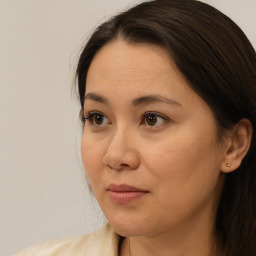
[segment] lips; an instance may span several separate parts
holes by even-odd
[[[113,202],[117,204],[127,204],[148,194],[150,192],[128,185],[124,184],[118,185],[114,184],[110,184],[107,189],[109,196],[112,201]]]
[[[124,184],[118,185],[114,184],[110,184],[107,189],[108,191],[123,192],[149,192],[129,185]]]

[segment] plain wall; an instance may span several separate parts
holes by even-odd
[[[95,26],[115,12],[140,1],[122,0],[23,0],[0,0],[0,190],[0,255],[9,255],[27,246],[47,240],[74,236],[90,232],[96,229],[101,225],[101,221],[95,217],[94,208],[85,185],[84,176],[80,158],[80,143],[81,129],[78,117],[79,105],[71,91],[76,61],[82,45]],[[256,0],[208,0],[207,2],[218,8],[231,17],[245,32],[255,47],[256,43],[255,27],[256,23]]]

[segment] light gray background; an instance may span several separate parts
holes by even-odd
[[[71,93],[74,71],[79,51],[83,42],[92,31],[95,26],[117,11],[140,1],[127,0],[0,0],[0,190],[0,255],[9,255],[29,245],[47,240],[78,235],[90,232],[99,227],[101,223],[95,215],[85,184],[80,157],[80,141],[81,129],[78,117],[79,107],[78,103]],[[245,32],[255,47],[256,43],[255,27],[256,23],[256,0],[206,0],[211,4],[223,11],[238,23]]]

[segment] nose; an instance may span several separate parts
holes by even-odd
[[[116,131],[115,131],[109,139],[109,143],[105,153],[103,157],[103,164],[107,166],[108,166],[108,168],[120,171],[125,169],[126,170],[134,170],[138,168],[139,164],[139,157],[136,146],[136,140],[132,134],[125,129],[120,129]]]

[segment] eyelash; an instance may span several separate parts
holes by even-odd
[[[88,120],[91,125],[101,126],[102,125],[98,125],[94,123],[94,119],[92,118],[95,118],[96,115],[98,115],[102,117],[106,117],[105,115],[100,112],[96,111],[92,111],[92,112],[87,113],[89,114],[84,114],[84,116],[83,121],[86,122]]]
[[[168,118],[167,117],[155,112],[147,112],[143,114],[141,123],[139,124],[143,124],[148,127],[159,127],[157,126],[148,124],[147,122],[146,124],[146,118],[151,116],[152,117],[156,117],[156,122],[160,120],[158,119],[162,119],[162,122],[168,122],[171,120]],[[84,114],[83,121],[84,123],[88,120],[90,124],[91,125],[100,127],[105,125],[103,124],[95,124],[95,119],[94,119],[97,115],[101,117],[102,118],[108,118],[102,113],[97,111],[93,111],[86,114]]]

